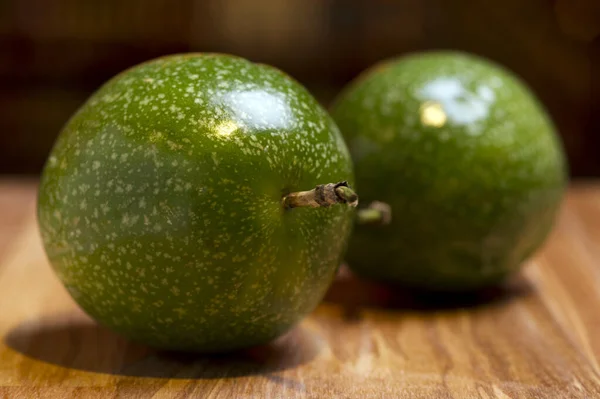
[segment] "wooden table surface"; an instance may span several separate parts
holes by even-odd
[[[502,288],[478,294],[448,297],[393,293],[391,289],[358,281],[348,273],[341,273],[324,303],[297,328],[271,345],[237,354],[207,357],[159,353],[131,343],[96,325],[77,308],[51,271],[38,238],[35,217],[35,181],[0,179],[0,385],[0,398],[128,397],[187,398],[293,398],[297,397],[324,398],[600,398],[600,183],[579,183],[570,188],[554,232],[544,249],[526,265],[523,274]]]

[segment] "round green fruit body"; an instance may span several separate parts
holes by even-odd
[[[61,133],[45,167],[39,193],[38,216],[43,241],[51,264],[76,302],[93,318],[123,335],[158,348],[207,352],[225,351],[262,344],[285,332],[318,304],[335,274],[352,227],[353,211],[347,206],[285,209],[281,199],[288,193],[311,189],[319,184],[354,180],[350,155],[333,120],[302,86],[277,69],[228,55],[191,54],[165,57],[131,68],[106,83],[78,110]]]
[[[392,220],[388,226],[363,225],[357,228],[350,243],[347,259],[353,270],[366,277],[437,290],[467,290],[497,283],[519,267],[523,260],[539,247],[549,232],[562,196],[566,179],[564,155],[553,126],[544,109],[522,82],[503,68],[479,57],[453,52],[433,52],[413,55],[381,63],[366,72],[344,90],[334,104],[332,114],[347,142],[355,164],[356,187],[361,193],[362,205],[378,199],[391,206]]]

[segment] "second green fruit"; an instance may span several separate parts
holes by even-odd
[[[475,56],[452,52],[433,52],[387,61],[367,71],[347,88],[338,98],[332,112],[349,146],[356,168],[357,188],[361,193],[361,204],[376,200],[387,202],[392,208],[392,223],[386,226],[361,226],[356,229],[347,257],[350,267],[360,274],[374,279],[399,282],[415,286],[441,290],[466,290],[497,283],[514,271],[543,242],[551,227],[563,193],[566,173],[563,152],[550,119],[541,105],[522,82],[502,67]]]

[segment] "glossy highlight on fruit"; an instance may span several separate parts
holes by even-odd
[[[85,311],[101,323],[134,340],[165,349],[218,352],[262,344],[285,332],[318,304],[335,274],[352,227],[353,209],[345,204],[324,207],[287,209],[282,198],[293,192],[310,190],[322,184],[354,181],[350,156],[334,122],[303,87],[277,69],[232,56],[213,54],[186,54],[160,58],[131,68],[106,83],[80,108],[63,129],[45,167],[40,188],[38,210],[40,228],[48,258],[70,294]]]
[[[479,57],[456,52],[432,52],[411,55],[383,62],[365,72],[345,89],[334,104],[332,114],[347,141],[354,161],[358,189],[362,205],[378,200],[391,206],[392,222],[386,226],[370,224],[356,227],[346,260],[354,271],[366,277],[437,290],[467,290],[497,283],[519,268],[522,262],[540,246],[550,230],[563,193],[566,177],[563,151],[550,118],[531,92],[519,79],[503,68]]]

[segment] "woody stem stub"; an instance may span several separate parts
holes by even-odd
[[[282,201],[285,209],[301,207],[328,207],[335,204],[346,204],[355,208],[358,203],[358,195],[349,187],[347,181],[318,185],[314,189],[307,191],[294,192],[284,196]]]

